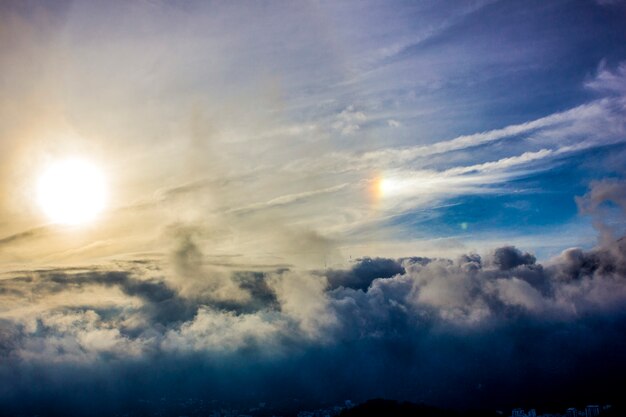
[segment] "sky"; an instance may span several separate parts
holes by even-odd
[[[517,404],[550,404],[573,398],[613,402],[622,386],[626,360],[619,354],[626,346],[626,108],[626,3],[620,0],[312,1],[8,1],[0,1],[0,406],[10,413],[81,415],[96,402],[106,414],[137,407],[136,400],[178,396],[258,401],[297,398],[312,404],[380,396],[452,407],[507,407]],[[45,189],[54,201],[42,204],[41,184],[51,184],[50,170],[67,160],[88,161],[98,180],[84,169]],[[87,221],[69,225],[50,216],[50,203],[72,215],[97,199],[104,203]],[[62,187],[78,178],[85,187],[79,191]]]

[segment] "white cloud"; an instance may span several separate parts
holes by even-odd
[[[343,135],[350,135],[358,131],[361,127],[361,123],[365,122],[367,119],[366,115],[360,111],[356,111],[353,105],[350,105],[340,113],[336,117],[336,121],[332,125],[333,128],[339,131]]]
[[[608,67],[605,61],[602,61],[594,78],[586,82],[586,86],[591,89],[601,92],[609,92],[618,93],[622,95],[626,95],[626,62],[621,62],[616,68],[612,69]]]

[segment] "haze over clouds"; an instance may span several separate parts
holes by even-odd
[[[626,334],[626,175],[626,8],[618,1],[423,1],[409,2],[86,2],[3,2],[0,6],[0,406],[5,413],[108,415],[138,406],[136,401],[178,397],[260,401],[297,398],[308,405],[385,396],[451,407],[508,407],[519,403],[551,404],[577,397],[591,402],[614,401],[624,389]],[[36,183],[48,165],[68,156],[86,157],[102,170],[107,182],[108,206],[94,222],[75,227],[51,223],[37,206]]]

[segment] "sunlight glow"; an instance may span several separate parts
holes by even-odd
[[[82,224],[94,220],[103,209],[106,201],[106,191],[105,178],[99,169],[89,162],[82,159],[74,158],[56,162],[49,166],[39,178],[37,190],[37,197],[39,205],[48,218],[55,223],[70,225]]]
[[[389,178],[381,178],[378,183],[379,192],[383,196],[393,194],[397,192],[401,189],[401,182],[395,179]]]
[[[396,198],[407,192],[407,182],[405,179],[395,176],[380,176],[373,181],[373,194],[376,200]]]

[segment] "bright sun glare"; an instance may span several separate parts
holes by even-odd
[[[56,162],[49,166],[39,179],[37,191],[38,202],[44,212],[52,222],[70,225],[82,224],[94,220],[103,209],[106,199],[106,188],[104,176],[98,168],[86,160],[74,158]]]

